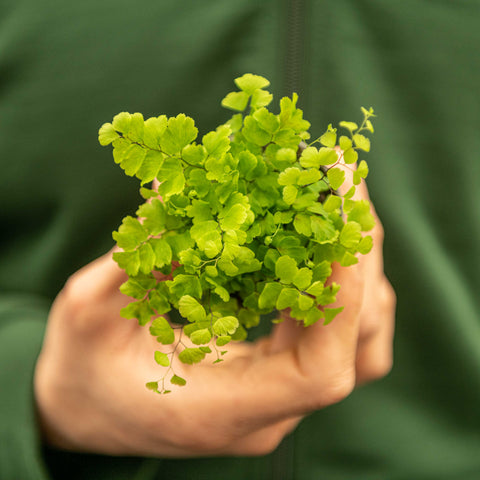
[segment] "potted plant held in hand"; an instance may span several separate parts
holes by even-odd
[[[113,236],[121,250],[114,254],[114,259],[130,278],[121,287],[121,292],[136,299],[121,311],[121,316],[147,326],[160,344],[173,346],[168,353],[159,350],[155,352],[155,361],[166,369],[161,379],[147,383],[148,388],[158,393],[167,393],[166,378],[174,385],[184,385],[187,381],[175,373],[174,358],[186,364],[194,364],[207,358],[221,363],[226,343],[246,339],[248,329],[258,324],[261,315],[289,308],[289,315],[306,327],[320,321],[327,325],[343,309],[329,307],[341,286],[335,283],[327,284],[333,261],[347,267],[358,262],[358,254],[367,254],[372,247],[372,237],[361,233],[373,229],[374,221],[368,200],[354,200],[355,187],[368,175],[367,163],[362,159],[354,169],[360,151],[370,151],[370,140],[363,134],[374,131],[371,122],[374,110],[362,108],[363,120],[360,126],[352,122],[340,122],[341,135],[331,126],[316,140],[310,142],[309,125],[297,105],[298,95],[281,98],[278,115],[268,109],[273,97],[266,89],[270,82],[261,76],[246,74],[234,81],[240,91],[228,93],[221,105],[236,112],[225,124],[199,138],[194,119],[182,114],[167,119],[166,115],[144,119],[141,113],[121,113],[99,129],[99,140],[102,145],[112,144],[114,160],[130,176],[136,176],[141,182],[140,193],[146,201],[136,210],[137,218],[126,216]],[[171,309],[177,309],[185,320],[184,324],[173,327],[164,317]],[[353,184],[349,189],[341,188],[348,168],[353,170]],[[156,188],[145,187],[157,178]]]

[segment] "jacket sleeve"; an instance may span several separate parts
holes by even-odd
[[[38,296],[20,295],[0,295],[0,463],[0,480],[47,480],[48,476],[41,457],[41,441],[37,426],[33,393],[33,376],[36,360],[40,351],[50,303]]]

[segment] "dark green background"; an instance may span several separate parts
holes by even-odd
[[[480,56],[480,0],[371,0],[233,1],[159,0],[117,1],[0,0],[0,430],[0,479],[215,479],[384,480],[472,480],[480,478],[480,295]],[[385,268],[399,296],[394,369],[387,379],[356,390],[346,401],[308,417],[272,456],[243,459],[159,460],[121,459],[39,450],[32,403],[31,380],[49,305],[70,274],[112,246],[111,231],[138,205],[137,180],[126,178],[96,141],[98,127],[122,110],[152,115],[185,113],[195,118],[202,134],[229,118],[218,102],[233,87],[232,80],[247,71],[269,77],[276,96],[297,90],[313,135],[322,133],[329,122],[360,119],[359,106],[373,106],[378,115],[370,162],[369,190],[386,229]]]

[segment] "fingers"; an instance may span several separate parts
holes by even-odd
[[[388,374],[392,367],[393,361],[393,342],[395,318],[396,297],[393,288],[385,277],[383,282],[378,284],[374,302],[368,302],[362,312],[361,327],[357,351],[356,366],[356,376],[357,384],[361,384],[381,378]]]
[[[365,269],[365,286],[357,351],[356,370],[357,384],[378,379],[384,376],[390,371],[392,364],[392,348],[394,328],[396,299],[394,291],[384,274],[383,261],[383,245],[384,233],[382,224],[370,199],[366,183],[363,179],[356,188],[353,200],[368,200],[370,204],[370,210],[375,220],[374,228],[369,233],[373,240],[373,247],[371,252],[361,259]],[[342,157],[338,166],[346,172],[346,180],[342,190],[344,194],[353,183],[353,172],[357,165],[352,165],[353,170],[345,166]]]
[[[80,296],[90,299],[103,298],[117,289],[128,278],[124,271],[120,269],[112,257],[114,250],[112,250],[93,261],[72,275],[66,283],[65,288],[73,291]]]

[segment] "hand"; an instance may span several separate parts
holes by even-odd
[[[383,272],[382,255],[382,228],[378,220],[374,232],[374,249],[355,266],[346,268],[334,265],[331,280],[341,284],[337,304],[346,307],[329,326],[318,324],[305,328],[289,318],[274,328],[270,336],[252,344],[244,342],[231,345],[223,363],[215,365],[204,363],[190,367],[175,361],[175,371],[188,379],[187,386],[175,388],[171,394],[159,396],[145,389],[144,382],[161,377],[163,371],[153,362],[153,352],[162,348],[146,329],[119,317],[119,310],[130,301],[117,290],[126,277],[113,261],[110,253],[88,265],[72,276],[56,299],[50,314],[45,341],[36,369],[34,384],[39,418],[46,441],[59,448],[108,454],[171,457],[219,455],[261,455],[272,451],[306,414],[338,402],[345,398],[357,384],[384,376],[391,368],[395,295]],[[364,198],[369,195],[363,185],[356,194]]]

